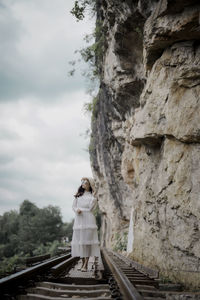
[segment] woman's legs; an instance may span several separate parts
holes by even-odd
[[[76,270],[81,270],[83,267],[85,263],[85,257],[80,258],[82,259],[82,263],[81,267],[80,267]]]
[[[85,258],[83,256],[82,259],[82,266],[80,267],[83,267],[85,262]]]
[[[87,269],[88,265],[89,257],[85,257],[85,264],[84,264]]]
[[[85,257],[84,260],[85,258],[84,262],[84,266],[83,264],[82,270],[87,270],[88,266],[89,257]]]

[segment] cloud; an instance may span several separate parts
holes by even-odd
[[[74,1],[58,0],[59,1],[50,0],[46,1],[42,0],[27,1],[23,0],[3,0],[4,6],[0,7],[1,19],[0,17],[1,51],[0,70],[1,90],[0,101],[11,100],[16,100],[25,96],[32,96],[41,97],[47,101],[54,101],[57,96],[65,91],[82,90],[84,87],[84,82],[80,70],[87,67],[82,61],[77,68],[78,72],[74,77],[68,77],[68,72],[72,67],[67,63],[76,58],[74,51],[83,47],[83,38],[84,34],[92,32],[93,25],[93,21],[86,20],[81,23],[76,22],[75,18],[70,13]]]
[[[69,221],[74,215],[72,208],[73,196],[80,184],[81,176],[92,176],[87,148],[89,143],[89,138],[85,139],[84,134],[90,126],[90,118],[83,113],[83,104],[91,100],[85,92],[85,80],[80,74],[71,78],[66,76],[71,67],[67,62],[74,59],[74,50],[83,47],[83,35],[92,31],[93,21],[87,19],[81,22],[76,22],[75,18],[69,12],[73,6],[74,0],[29,0],[3,0],[0,6],[0,32],[1,36],[0,77],[1,90],[0,101],[0,214],[11,209],[17,209],[24,199],[28,199],[40,207],[50,205],[60,205],[64,221]],[[82,62],[78,68],[85,67]]]
[[[0,172],[1,190],[0,194],[1,206],[4,212],[8,208],[7,203],[15,203],[14,208],[17,208],[22,201],[27,198],[40,206],[51,204],[61,206],[65,219],[74,216],[71,207],[73,195],[78,187],[81,177],[91,175],[88,153],[86,150],[89,140],[84,138],[83,134],[90,124],[89,118],[84,115],[82,111],[82,103],[86,96],[83,92],[75,92],[68,95],[71,101],[65,101],[67,95],[63,95],[63,100],[58,104],[50,102],[49,106],[40,104],[31,99],[21,100],[14,103],[0,103],[0,132],[1,138],[0,161]],[[3,134],[1,134],[1,124],[7,124],[7,131],[3,130]]]

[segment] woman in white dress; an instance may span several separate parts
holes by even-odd
[[[82,271],[87,271],[88,265],[88,261],[90,256],[100,257],[100,249],[97,230],[96,220],[94,215],[92,211],[95,207],[97,203],[97,199],[94,193],[95,192],[94,188],[94,180],[91,178],[87,178],[85,177],[81,179],[81,183],[82,183],[77,192],[74,199],[72,207],[75,213],[75,216],[73,228],[73,232],[71,246],[71,257],[77,256],[82,258],[82,265],[80,269]]]

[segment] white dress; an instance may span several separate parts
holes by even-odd
[[[71,244],[71,256],[87,257],[94,256],[101,258],[100,253],[100,249],[97,230],[96,220],[94,215],[92,211],[97,203],[97,199],[93,196],[91,192],[85,191],[83,195],[74,199],[72,207],[75,213],[75,216],[73,228],[73,232]],[[80,209],[82,211],[79,215],[76,209]]]

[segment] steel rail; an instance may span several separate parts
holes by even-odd
[[[71,254],[67,254],[44,261],[32,267],[0,279],[0,299],[15,299],[18,294],[21,300],[33,299],[37,295],[42,298],[50,296],[55,297],[63,293],[67,295],[66,297],[76,296],[86,296],[96,298],[97,295],[103,299],[110,299],[109,297],[119,300],[131,300],[154,299],[164,298],[168,295],[200,295],[198,292],[194,293],[184,292],[175,290],[171,290],[160,289],[158,282],[154,282],[155,278],[150,278],[146,273],[152,276],[157,276],[156,270],[144,267],[143,269],[140,264],[132,264],[131,260],[124,257],[120,254],[104,247],[101,247],[101,251],[104,268],[102,272],[104,279],[98,278],[79,276],[77,267],[79,263],[74,266],[74,262],[80,257],[71,257]],[[85,279],[81,285],[80,279]],[[135,269],[136,265],[141,271]],[[103,296],[101,293],[108,293]],[[68,273],[69,271],[73,273]]]
[[[57,264],[51,268],[51,272],[54,276],[58,276],[59,274],[65,270],[66,270],[66,268],[72,265],[77,259],[76,257],[71,257],[63,261],[58,264]]]
[[[46,260],[44,259],[48,259],[50,258],[50,254],[46,254],[44,255],[29,257],[26,258],[25,261],[26,266],[30,266],[32,264],[40,262]]]
[[[30,267],[26,269],[15,273],[0,279],[0,287],[1,289],[5,289],[7,287],[11,286],[11,284],[15,284],[20,282],[23,279],[27,279],[33,276],[33,275],[37,275],[40,271],[44,271],[61,262],[71,257],[71,254],[67,254],[60,256],[38,264],[34,266]]]
[[[105,260],[107,264],[114,276],[118,284],[120,289],[125,297],[126,300],[142,300],[144,299],[138,292],[133,285],[129,280],[125,274],[120,270],[114,261],[108,254],[107,248],[103,247],[101,249]]]
[[[138,270],[138,271],[143,273],[147,275],[151,278],[158,278],[159,276],[159,271],[157,269],[153,269],[145,266],[120,254],[116,252],[112,251],[114,250],[109,249],[109,253],[110,252],[115,256],[122,260],[126,263],[132,267],[133,267]]]

